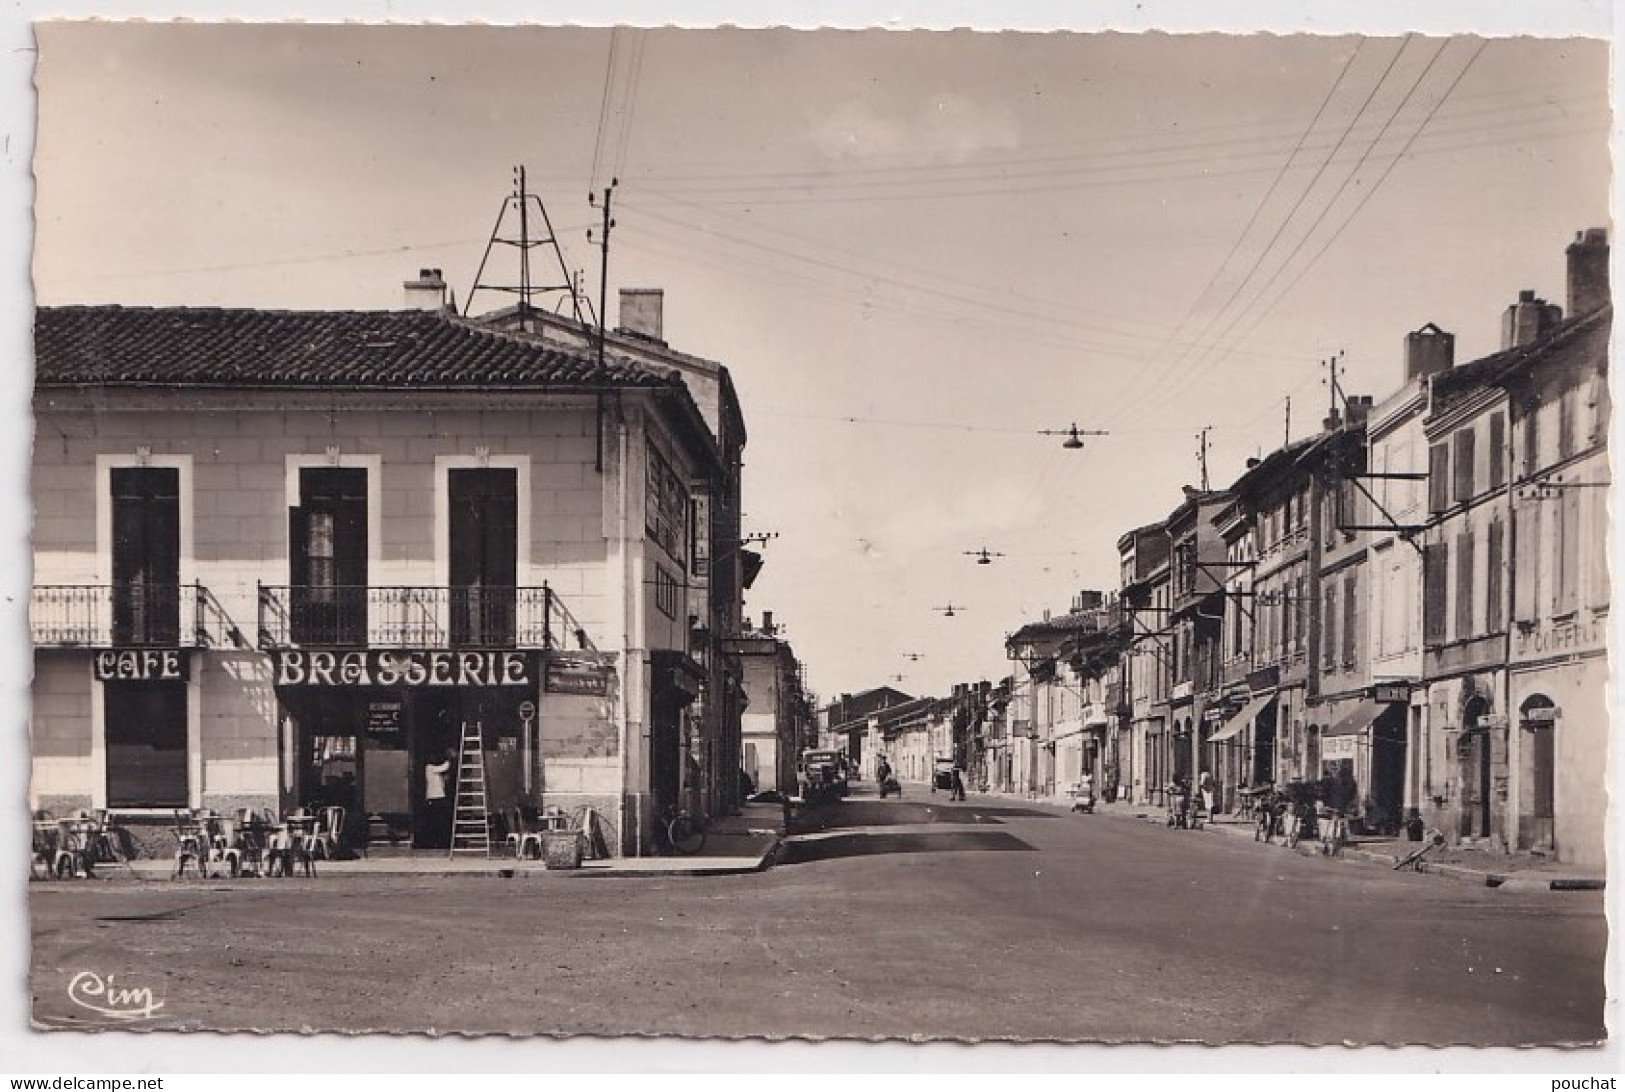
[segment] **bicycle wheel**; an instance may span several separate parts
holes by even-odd
[[[692,855],[698,853],[704,846],[706,837],[704,829],[697,820],[685,813],[680,813],[669,821],[667,829],[668,839],[674,850],[683,855]]]
[[[571,829],[579,831],[583,837],[586,859],[605,859],[613,856],[617,840],[615,827],[605,816],[603,812],[589,805],[582,805],[572,810],[570,817]]]

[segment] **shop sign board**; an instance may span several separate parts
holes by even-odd
[[[460,686],[495,687],[534,685],[533,657],[526,652],[477,650],[367,650],[361,651],[285,650],[274,653],[276,687],[335,687],[344,686],[433,687]]]
[[[95,679],[100,682],[119,681],[186,681],[189,675],[189,656],[178,649],[141,649],[137,650],[110,650],[97,652],[92,661]]]
[[[1408,684],[1378,684],[1373,687],[1373,700],[1382,703],[1408,703],[1410,699],[1410,689]]]
[[[555,656],[547,658],[544,674],[544,691],[551,693],[596,697],[607,697],[610,691],[610,680],[613,670],[610,666],[595,660],[579,657]]]
[[[1356,756],[1357,746],[1362,734],[1349,734],[1331,737],[1322,740],[1321,760],[1351,759]]]

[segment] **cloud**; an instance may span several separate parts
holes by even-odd
[[[888,112],[869,98],[848,100],[814,121],[810,136],[815,147],[830,159],[865,162],[891,158],[926,159],[961,163],[989,150],[1013,148],[1019,144],[1019,126],[1014,114],[1004,106],[983,106],[957,91],[931,95],[913,107]]]

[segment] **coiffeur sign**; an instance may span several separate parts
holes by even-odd
[[[280,687],[329,686],[433,687],[438,686],[534,686],[533,656],[517,651],[414,650],[410,651],[344,651],[294,650],[275,653],[275,685]]]

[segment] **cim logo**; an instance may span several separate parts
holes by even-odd
[[[115,985],[115,975],[102,976],[93,971],[81,971],[74,975],[68,986],[67,993],[70,1000],[80,1007],[108,1018],[123,1021],[135,1021],[151,1019],[164,1007],[164,1002],[156,998],[149,987],[130,987]]]

